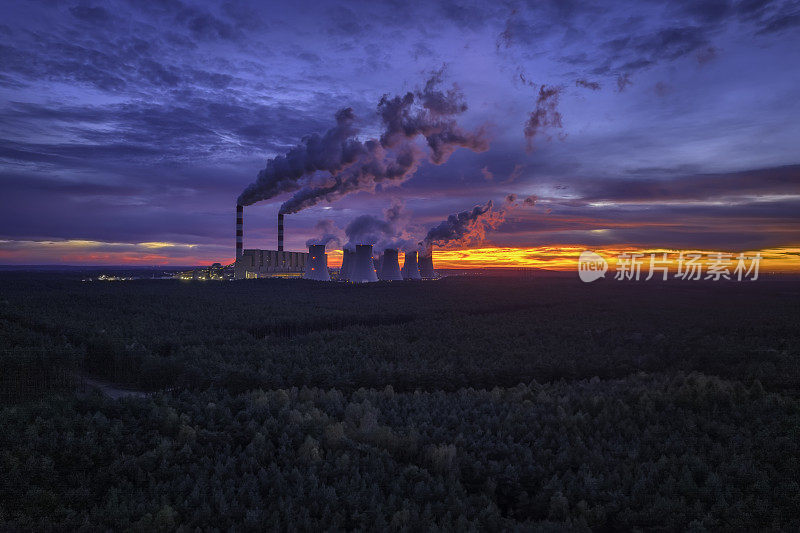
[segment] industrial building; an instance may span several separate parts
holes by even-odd
[[[246,279],[270,277],[302,277],[305,273],[308,254],[304,252],[288,252],[283,250],[284,214],[278,214],[278,250],[243,249],[243,206],[237,204],[236,225],[236,260],[234,270],[234,279]]]
[[[304,278],[320,281],[331,281],[324,245],[308,245],[308,252],[291,252],[283,250],[284,232],[284,214],[278,213],[278,227],[277,250],[243,249],[243,206],[237,204],[236,215],[236,260],[234,264],[233,275],[234,279],[245,279],[275,277],[292,278]],[[343,260],[337,280],[358,283],[374,282],[379,280],[388,281],[431,279],[435,277],[432,254],[429,250],[418,255],[417,251],[406,252],[402,271],[399,266],[399,253],[397,249],[387,249],[377,258],[373,257],[373,245],[359,244],[354,247],[348,245],[343,250]]]

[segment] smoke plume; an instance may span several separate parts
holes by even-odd
[[[310,239],[306,241],[306,246],[317,245],[325,245],[332,244],[337,246],[341,244],[341,231],[332,220],[328,219],[318,221],[314,228],[316,233],[320,234],[320,237]]]
[[[406,229],[410,216],[401,201],[395,200],[389,208],[385,209],[383,219],[370,215],[361,215],[352,220],[345,229],[348,241],[345,247],[351,247],[357,244],[371,244],[375,253],[388,248],[407,249],[410,245],[416,250],[416,239],[411,239],[406,233]]]
[[[280,213],[294,213],[323,201],[331,202],[353,192],[370,191],[383,184],[399,184],[411,177],[424,159],[438,165],[444,164],[456,148],[463,147],[478,152],[488,150],[488,141],[483,127],[474,132],[464,131],[456,122],[455,116],[466,111],[467,107],[457,86],[445,91],[439,89],[443,71],[434,72],[422,89],[391,98],[385,94],[381,99],[376,110],[383,124],[383,131],[379,138],[361,142],[356,137],[358,133],[352,109],[343,109],[336,114],[336,125],[323,135],[311,135],[304,138],[300,144],[285,154],[269,159],[265,168],[259,172],[257,180],[245,189],[237,201],[242,205],[247,205],[288,192],[296,193],[281,206]],[[427,153],[416,141],[423,137],[428,148]]]
[[[424,240],[425,248],[435,245],[443,247],[456,244],[463,245],[484,240],[487,230],[496,229],[501,225],[505,218],[505,210],[493,211],[493,203],[490,199],[485,205],[477,205],[471,210],[451,215],[445,220],[429,230]]]

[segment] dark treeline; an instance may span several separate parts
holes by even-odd
[[[0,440],[0,528],[175,529],[272,527],[418,529],[433,523],[444,529],[495,528],[596,529],[795,529],[800,527],[800,404],[799,389],[800,286],[796,282],[710,283],[596,283],[588,285],[567,278],[535,280],[450,278],[436,282],[353,285],[279,280],[207,283],[149,280],[112,283],[83,283],[50,275],[4,273],[0,279]],[[75,387],[83,375],[155,392],[148,398],[112,400]]]

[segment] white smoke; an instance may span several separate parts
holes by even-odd
[[[280,213],[294,213],[323,201],[330,202],[356,191],[372,191],[379,185],[385,183],[399,184],[411,177],[425,159],[436,165],[444,164],[458,147],[464,147],[477,152],[489,149],[484,128],[467,133],[457,123],[454,117],[468,109],[456,85],[444,92],[438,88],[442,80],[442,71],[435,72],[422,89],[391,98],[385,95],[379,102],[377,111],[385,128],[379,138],[362,142],[357,139],[358,130],[352,109],[346,108],[336,114],[336,125],[323,135],[316,134],[305,137],[300,144],[285,154],[269,159],[265,168],[259,172],[257,180],[246,188],[237,201],[242,205],[248,205],[288,192],[296,193],[281,206]],[[425,151],[416,141],[422,137],[429,149]]]

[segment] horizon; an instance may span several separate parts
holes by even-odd
[[[309,11],[302,4],[265,7],[255,2],[176,4],[158,8],[121,2],[91,5],[70,2],[49,9],[34,2],[11,6],[0,30],[0,47],[7,60],[0,75],[0,183],[0,263],[197,264],[234,261],[234,203],[244,201],[245,247],[275,242],[275,214],[286,211],[286,249],[305,251],[305,242],[332,236],[340,242],[409,243],[430,239],[447,264],[474,267],[556,265],[564,269],[565,250],[663,250],[768,251],[765,267],[800,272],[800,163],[797,159],[800,71],[784,68],[800,43],[791,3],[574,4],[515,6],[411,4],[400,18],[387,5],[336,4]],[[462,225],[448,228],[448,217],[467,215]]]

